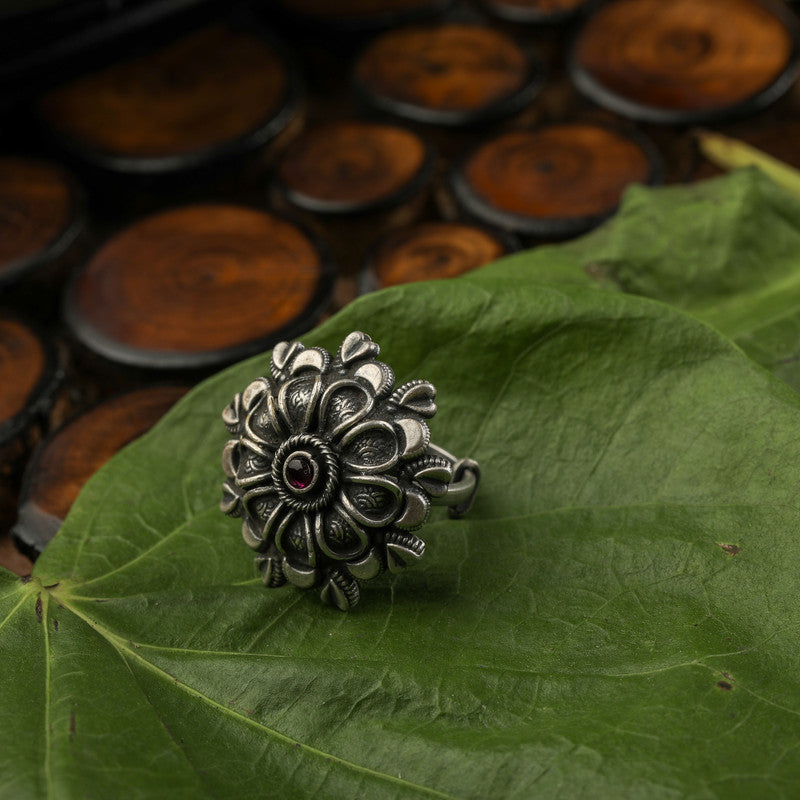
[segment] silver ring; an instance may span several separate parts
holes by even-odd
[[[321,600],[347,611],[359,602],[359,581],[373,579],[385,570],[397,572],[421,559],[426,545],[414,532],[426,524],[432,504],[449,506],[451,516],[463,516],[472,504],[481,477],[477,461],[459,458],[431,443],[427,420],[436,415],[435,388],[428,381],[414,380],[396,387],[392,368],[377,360],[379,346],[365,333],[353,332],[346,337],[335,357],[320,347],[305,348],[300,342],[280,342],[272,352],[270,374],[256,379],[228,405],[221,416],[232,437],[224,447],[222,461],[225,476],[221,509],[230,516],[242,518],[243,540],[258,553],[255,559],[265,585],[272,588],[290,583],[301,588],[319,587]]]

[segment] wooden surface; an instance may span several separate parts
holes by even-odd
[[[376,288],[411,282],[455,277],[497,259],[508,252],[508,246],[498,234],[482,228],[462,223],[446,222],[429,222],[392,232],[380,241],[366,264],[366,269]]]
[[[315,245],[297,226],[268,212],[235,205],[205,204],[171,210],[146,218],[116,235],[99,250],[79,276],[68,304],[68,319],[76,333],[89,348],[115,359],[152,367],[190,367],[231,360],[240,349],[242,356],[253,344],[260,345],[304,314],[315,300],[328,268]]]
[[[37,399],[42,381],[46,379],[48,369],[52,369],[41,341],[38,336],[25,325],[10,317],[0,317],[0,440],[5,440],[4,431],[8,430],[19,416],[26,413]]]
[[[186,391],[186,387],[158,386],[133,392],[111,399],[76,417],[52,436],[37,453],[27,472],[24,492],[21,498],[21,515],[14,534],[36,552],[41,551],[63,521],[86,481],[119,450],[151,428]]]
[[[389,31],[376,38],[361,55],[355,68],[355,77],[367,101],[397,114],[443,124],[460,124],[515,110],[510,100],[534,81],[535,71],[529,56],[513,38],[501,32],[482,26],[452,23],[447,25],[414,26]]]
[[[626,186],[633,182],[650,182],[655,166],[640,142],[619,131],[595,124],[569,123],[553,125],[535,130],[511,131],[487,141],[468,157],[460,172],[459,195],[473,213],[485,216],[487,222],[491,222],[536,235],[557,235],[565,230],[575,232],[592,224],[615,209]]]
[[[349,213],[366,212],[398,203],[424,181],[429,159],[426,147],[421,138],[412,132],[394,125],[370,123],[354,120],[344,120],[309,130],[292,143],[279,164],[278,177],[280,187],[290,201],[301,208],[322,213]]]
[[[186,35],[154,51],[118,62],[75,79],[43,95],[38,110],[48,125],[90,159],[105,154],[136,159],[188,155],[211,150],[248,137],[276,116],[285,100],[288,79],[285,64],[272,47],[255,35],[219,25]]]
[[[361,20],[379,19],[388,15],[396,15],[401,18],[406,15],[414,15],[444,7],[445,3],[440,0],[379,0],[337,0],[333,2],[329,0],[280,0],[281,5],[293,12],[327,21],[354,19]]]
[[[752,100],[771,86],[786,69],[793,51],[793,41],[783,21],[754,0],[614,0],[591,17],[579,35],[574,53],[576,69],[590,80],[584,83],[593,99],[604,104],[617,98],[642,107],[674,113],[664,115],[663,121],[682,122],[687,112],[706,112],[709,117]]]
[[[59,252],[75,234],[80,209],[71,180],[61,168],[43,161],[9,156],[0,158],[0,281],[16,280],[21,273],[47,263],[49,255]]]

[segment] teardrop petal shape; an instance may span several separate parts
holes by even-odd
[[[290,583],[299,588],[310,588],[317,582],[317,571],[314,567],[307,568],[290,564],[288,560],[283,560],[283,573]]]
[[[360,366],[354,373],[355,376],[368,382],[373,388],[376,397],[381,398],[387,396],[393,388],[395,379],[394,374],[390,367],[384,363],[373,361],[368,361]]]
[[[294,359],[289,370],[290,374],[295,375],[309,371],[318,373],[322,373],[326,370],[330,360],[330,356],[327,351],[320,348],[309,348],[298,354]]]
[[[401,430],[401,457],[405,459],[412,458],[422,454],[426,449],[430,441],[430,431],[426,423],[411,417],[403,417],[395,420],[395,425]]]
[[[269,588],[276,588],[285,584],[287,580],[283,570],[283,565],[282,560],[271,556],[259,557],[255,559],[256,565],[261,573],[261,578],[265,586]]]
[[[369,550],[366,554],[359,559],[347,562],[347,568],[354,578],[361,580],[369,580],[374,578],[381,572],[383,565],[377,551],[374,548]]]
[[[284,380],[287,376],[287,370],[294,358],[305,349],[301,343],[296,341],[292,342],[284,342],[277,343],[273,349],[270,364],[270,369],[273,376],[276,380]]]
[[[277,404],[281,419],[289,430],[294,434],[303,433],[316,415],[318,401],[321,390],[321,383],[317,377],[308,376],[291,379],[283,384],[278,393]]]
[[[242,406],[245,411],[251,410],[261,399],[266,394],[270,392],[270,387],[268,382],[265,378],[261,377],[250,383],[241,395],[242,401]]]
[[[355,471],[365,473],[378,473],[387,471],[398,461],[400,453],[397,434],[391,424],[381,420],[368,420],[349,429],[342,438],[340,452],[343,463]]]
[[[374,398],[370,391],[358,381],[347,379],[342,379],[331,384],[324,392],[319,403],[319,430],[330,439],[336,439],[367,416],[374,406]]]
[[[275,534],[275,543],[278,549],[291,563],[304,569],[316,566],[316,551],[314,547],[310,523],[306,514],[289,512],[279,524]]]
[[[329,557],[336,560],[346,560],[358,557],[369,546],[369,541],[364,531],[346,511],[341,505],[335,504],[332,510],[317,514],[315,521],[315,537],[317,544],[322,552]]]
[[[222,415],[223,422],[230,433],[235,434],[240,423],[242,411],[241,403],[242,401],[241,394],[237,393],[229,405],[223,410]]]
[[[396,573],[420,560],[424,553],[425,547],[424,542],[413,534],[396,531],[390,531],[386,536],[385,543],[387,558],[387,566],[391,572]]]
[[[435,403],[436,391],[432,384],[423,380],[415,380],[404,384],[396,389],[391,398],[399,407],[416,413],[425,418],[430,418],[435,415],[437,408]]]
[[[241,507],[240,503],[241,499],[239,492],[231,482],[227,481],[222,484],[223,494],[220,504],[220,508],[222,512],[230,516],[235,517],[241,516]]]
[[[406,530],[415,530],[422,526],[427,520],[430,513],[431,504],[429,499],[421,491],[411,488],[406,491],[405,496],[406,503],[401,515],[392,523],[397,527]]]
[[[358,603],[360,598],[360,593],[357,581],[339,570],[334,569],[330,571],[321,589],[320,598],[323,602],[334,606],[343,611],[348,611]]]
[[[339,350],[339,357],[343,364],[346,366],[357,360],[367,359],[376,357],[380,351],[379,346],[365,333],[358,331],[354,331],[347,336],[343,342]]]
[[[394,480],[384,475],[357,475],[349,474],[345,476],[340,498],[345,509],[356,522],[369,527],[382,527],[391,523],[399,513],[403,492]]]

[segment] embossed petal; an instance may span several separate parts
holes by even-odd
[[[347,474],[344,479],[341,494],[341,501],[345,508],[356,521],[369,527],[381,527],[391,524],[399,512],[403,493],[396,480],[384,475],[363,475]]]
[[[346,560],[360,556],[368,546],[369,541],[363,529],[341,505],[336,504],[333,509],[318,513],[315,520],[315,535],[316,541],[322,551],[331,558],[338,560]]]
[[[346,431],[365,418],[372,410],[374,406],[374,398],[371,392],[361,383],[355,380],[345,378],[332,383],[324,392],[320,401],[320,431],[331,439],[337,439]]]
[[[368,420],[357,425],[346,432],[341,441],[341,452],[343,463],[352,470],[368,474],[384,472],[392,468],[398,461],[400,452],[396,433],[390,424],[381,420]]]

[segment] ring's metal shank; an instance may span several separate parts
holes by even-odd
[[[449,506],[450,517],[459,517],[467,513],[471,507],[480,481],[480,470],[477,462],[467,458],[458,459],[446,450],[434,444],[429,444],[427,450],[430,454],[440,456],[451,462],[453,466],[453,476],[446,493],[438,498],[431,498],[432,504]]]

